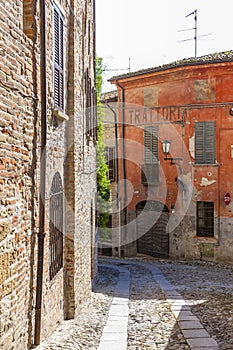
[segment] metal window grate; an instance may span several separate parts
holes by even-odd
[[[214,203],[212,202],[197,202],[197,236],[206,237],[213,237],[214,235]]]
[[[59,173],[57,172],[54,176],[51,188],[50,197],[50,218],[49,229],[50,233],[49,242],[50,266],[49,265],[50,281],[56,275],[63,265],[63,191],[61,178]]]

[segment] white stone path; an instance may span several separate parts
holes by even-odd
[[[192,313],[189,305],[175,289],[173,285],[169,282],[158,268],[150,264],[125,261],[125,265],[129,264],[140,265],[150,270],[155,280],[163,291],[167,299],[171,306],[171,310],[174,315],[185,338],[191,349],[192,350],[218,350],[220,349],[217,343],[209,334],[202,325],[198,318]],[[123,268],[118,266],[109,264],[104,267],[116,268],[119,272],[119,279],[115,291],[115,296],[112,302],[107,323],[104,328],[98,350],[127,350],[127,331],[129,311],[128,305],[129,301],[130,278],[130,274],[127,268]],[[118,261],[113,260],[111,261],[117,264]]]
[[[106,267],[116,268],[119,272],[119,279],[115,291],[115,296],[113,299],[109,312],[109,316],[106,324],[104,328],[98,350],[123,350],[127,349],[127,336],[128,318],[129,310],[128,306],[129,300],[130,274],[128,270],[124,268],[120,267],[116,267],[112,265],[103,265]]]

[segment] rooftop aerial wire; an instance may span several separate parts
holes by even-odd
[[[178,32],[188,31],[190,30],[194,30],[194,38],[190,38],[182,40],[177,41],[179,42],[183,42],[187,41],[192,40],[194,39],[195,45],[195,57],[197,57],[197,44],[198,38],[208,36],[213,34],[211,33],[203,34],[198,36],[197,33],[197,9],[196,9],[184,17],[186,18],[192,15],[194,15],[194,18],[195,24],[194,28],[191,28],[178,30]]]
[[[104,68],[103,71],[124,71],[128,70],[129,73],[131,70],[131,59],[129,56],[129,66],[126,68],[120,68],[110,69]]]
[[[190,15],[194,15],[195,27],[194,26],[195,34],[194,38],[195,44],[195,57],[197,57],[197,9],[194,10],[194,11],[189,14],[185,16],[186,18],[190,16]]]
[[[178,32],[188,31],[189,30],[193,30],[195,31],[194,38],[191,38],[178,41],[181,42],[192,40],[194,39],[195,43],[195,57],[197,57],[197,9],[194,10],[194,11],[185,16],[185,18],[190,17],[188,16],[194,15],[195,24],[194,28],[191,28],[178,30]]]

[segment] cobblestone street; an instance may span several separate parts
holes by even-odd
[[[232,312],[233,298],[233,266],[199,261],[191,262],[160,260],[142,257],[133,260],[105,258],[99,259],[99,279],[93,290],[91,297],[82,308],[75,320],[64,321],[51,336],[39,346],[36,350],[55,349],[71,350],[75,349],[96,350],[116,350],[167,349],[175,350],[187,349],[200,350],[204,349],[213,350],[217,349],[228,350],[233,349],[233,316]]]

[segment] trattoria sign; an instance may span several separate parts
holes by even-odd
[[[125,122],[127,123],[136,125],[141,124],[146,124],[164,122],[183,122],[187,112],[187,109],[183,107],[179,106],[162,106],[164,107],[142,108],[127,108],[126,106],[125,113]]]

